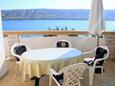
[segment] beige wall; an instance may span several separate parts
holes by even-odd
[[[95,38],[83,37],[76,37],[62,36],[63,37],[59,36],[61,37],[44,37],[30,38],[24,38],[20,39],[20,42],[27,44],[30,48],[34,49],[38,48],[42,48],[55,47],[55,43],[59,40],[67,40],[71,42],[73,48],[75,48],[79,49],[83,51],[89,51],[96,47],[96,39]],[[104,45],[104,40],[102,39],[100,39],[100,45]]]
[[[67,40],[71,42],[73,48],[75,48],[79,49],[84,52],[87,51],[89,51],[95,48],[96,46],[96,38],[84,37],[77,37],[63,36],[59,36],[55,37],[40,37],[26,38],[21,38],[20,41],[20,43],[24,43],[30,47],[32,49],[48,48],[56,47],[55,46],[56,42],[59,40]],[[13,37],[8,37],[4,38],[5,49],[6,55],[7,57],[11,57],[11,55],[10,51],[11,47],[14,43],[19,41],[15,36],[11,36]],[[104,45],[104,39],[100,39],[100,45]]]

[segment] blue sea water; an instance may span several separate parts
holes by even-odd
[[[59,29],[67,27],[66,28],[66,29],[71,30],[73,29],[81,31],[87,31],[88,29],[88,21],[86,20],[4,20],[3,23],[3,30],[6,31],[21,31],[30,30],[28,31],[33,30],[49,30],[49,28],[52,29],[60,28]],[[109,31],[115,31],[115,21],[106,21],[106,30]]]

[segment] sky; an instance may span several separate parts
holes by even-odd
[[[51,9],[90,9],[91,5],[91,0],[0,0],[0,9],[39,9],[43,8],[44,10],[44,8]],[[105,9],[115,9],[115,0],[103,0],[104,8]]]

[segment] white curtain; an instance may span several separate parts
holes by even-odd
[[[90,13],[89,18],[89,28],[88,32],[91,34],[101,34],[102,31],[105,30],[105,26],[104,17],[103,13],[104,15],[103,10],[103,5],[102,0],[92,0]]]

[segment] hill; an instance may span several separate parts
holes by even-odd
[[[3,20],[87,20],[89,16],[89,10],[85,9],[25,9],[21,10],[23,9],[19,9],[17,10],[2,10],[2,16]],[[115,20],[115,10],[105,10],[105,13],[104,13],[106,20]]]

